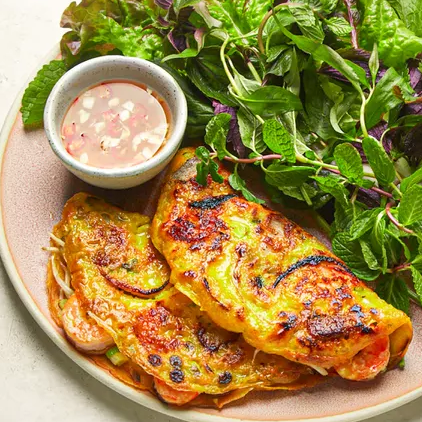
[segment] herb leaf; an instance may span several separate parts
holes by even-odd
[[[398,309],[399,309],[406,313],[409,313],[410,302],[409,299],[409,295],[406,284],[401,278],[389,275],[385,275],[377,284],[376,289],[376,293],[383,299]]]
[[[419,168],[419,169],[409,176],[404,179],[403,180],[400,185],[400,189],[403,193],[404,192],[412,186],[421,182],[422,180],[422,168]]]
[[[295,163],[296,161],[293,137],[277,119],[273,117],[273,119],[266,120],[263,126],[263,139],[265,143],[270,149],[276,153],[283,155],[287,161],[291,163]]]
[[[344,232],[340,232],[334,238],[332,244],[334,253],[342,259],[347,264],[357,277],[367,281],[371,281],[375,279],[379,276],[380,272],[379,270],[371,270],[365,260],[360,243],[352,240],[350,234]]]
[[[345,187],[339,182],[342,180],[336,177],[328,176],[316,176],[312,179],[316,180],[321,190],[328,193],[334,197],[343,207],[347,207],[349,203],[348,198],[349,193]]]
[[[401,104],[404,100],[398,97],[396,91],[397,87],[401,93],[407,96],[411,94],[411,88],[400,74],[393,68],[389,68],[376,86],[372,96],[366,106],[366,111],[365,116],[367,127],[371,128],[380,121],[382,114]]]
[[[316,171],[313,167],[303,166],[287,166],[280,163],[273,163],[265,170],[266,174],[265,178],[267,182],[271,185],[278,187],[290,186],[299,187],[308,180],[309,176],[313,175]]]
[[[398,208],[398,213],[399,221],[406,226],[410,225],[422,219],[422,185],[413,185],[405,192],[401,200],[400,205]]]
[[[365,137],[362,142],[363,149],[370,165],[377,179],[381,185],[387,186],[395,180],[395,169],[393,163],[387,154],[382,146],[378,141],[371,137]]]
[[[231,115],[227,113],[220,113],[212,118],[206,127],[205,142],[217,151],[217,156],[221,161],[225,156],[231,154],[227,151],[226,144],[226,139],[229,128],[230,121],[231,119]]]
[[[369,231],[374,228],[374,225],[380,213],[384,211],[383,209],[379,208],[374,208],[374,209],[363,211],[354,221],[352,225],[350,230],[351,236],[351,240],[355,240],[359,238]]]
[[[422,51],[422,39],[418,37],[410,30],[406,26],[398,17],[393,8],[387,0],[362,0],[359,3],[363,9],[363,15],[360,36],[359,38],[363,47],[369,51],[372,49],[374,43],[377,42],[378,48],[379,56],[387,66],[393,66],[398,67],[404,64],[407,59],[413,58]]]
[[[266,202],[257,197],[251,192],[247,189],[245,181],[239,176],[237,169],[237,164],[234,169],[234,171],[229,177],[229,182],[232,188],[237,191],[240,191],[246,200],[260,204],[264,204]]]
[[[62,60],[53,60],[48,64],[43,66],[34,79],[28,86],[25,91],[22,101],[22,105],[21,109],[24,125],[28,127],[38,125],[42,123],[43,119],[44,108],[50,93],[57,81],[63,76],[66,71],[66,67]]]
[[[337,146],[334,152],[334,157],[341,173],[349,179],[352,183],[357,184],[361,186],[363,182],[363,168],[361,156],[354,146],[349,143],[344,143]]]
[[[333,18],[326,19],[325,22],[329,30],[333,32],[336,35],[343,37],[347,36],[351,31],[352,29],[348,21],[347,22],[344,18],[338,17],[331,17]]]
[[[268,116],[285,113],[291,111],[297,111],[302,109],[302,105],[300,100],[296,95],[284,88],[277,86],[266,86],[256,90],[248,96],[239,98],[239,100],[249,107],[250,110],[257,115]]]

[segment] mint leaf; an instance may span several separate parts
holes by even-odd
[[[245,181],[240,177],[237,171],[237,164],[234,169],[234,173],[232,173],[229,177],[229,182],[232,188],[237,191],[240,191],[244,197],[247,201],[254,202],[259,204],[263,204],[266,202],[258,198],[251,192],[247,189]]]
[[[382,279],[378,281],[375,292],[384,300],[388,303],[408,314],[410,305],[409,295],[406,284],[401,278],[396,277],[388,275],[385,275]]]
[[[375,253],[381,257],[381,266],[384,273],[387,268],[388,264],[387,250],[386,247],[387,242],[386,235],[386,228],[385,213],[379,213],[376,218],[374,223],[374,227],[370,235],[371,242],[372,248]]]
[[[353,241],[348,233],[344,232],[340,232],[334,238],[332,244],[334,253],[345,262],[358,278],[367,281],[375,280],[379,276],[380,272],[379,270],[376,271],[369,268],[365,260],[359,241]]]
[[[327,19],[324,21],[330,31],[337,35],[341,37],[345,37],[346,36],[350,33],[352,29],[349,22],[344,19],[345,18],[339,17],[334,17]]]
[[[412,276],[413,282],[415,289],[415,290],[419,297],[421,302],[422,302],[422,274],[413,266],[410,267],[410,268]]]
[[[395,169],[393,163],[382,146],[378,141],[371,137],[365,137],[362,142],[363,149],[370,165],[377,179],[381,185],[388,185],[395,180]]]
[[[356,219],[352,225],[350,231],[352,240],[358,239],[370,230],[372,230],[377,219],[380,213],[385,211],[381,208],[373,208],[375,209],[363,211]]]
[[[295,187],[299,187],[308,180],[308,178],[316,172],[315,168],[311,167],[303,166],[288,166],[278,163],[273,163],[264,170],[266,174],[265,179],[270,185],[277,187],[291,186]]]
[[[44,66],[37,74],[33,81],[30,82],[23,95],[21,111],[23,123],[27,127],[38,125],[42,123],[44,110],[48,97],[54,86],[66,71],[66,66],[62,60],[54,60]]]
[[[251,111],[257,115],[268,116],[276,115],[292,111],[298,111],[302,109],[302,105],[299,97],[286,89],[278,86],[266,86],[258,89],[248,96],[244,97],[238,97],[239,101],[245,104]]]
[[[274,152],[283,155],[287,161],[291,163],[295,163],[296,161],[293,137],[277,119],[273,118],[274,119],[266,120],[263,126],[263,139],[266,145]]]
[[[359,242],[360,243],[364,259],[368,266],[371,270],[379,270],[379,265],[376,257],[372,251],[371,247],[368,242],[365,241],[360,239]]]
[[[231,118],[231,115],[227,113],[220,113],[212,118],[206,126],[205,143],[209,145],[216,150],[217,156],[221,161],[226,155],[230,155],[226,148],[226,140],[230,122]]]
[[[339,201],[335,201],[335,206],[334,219],[335,217],[334,223],[332,226],[332,232],[333,234],[337,232],[349,231],[351,226],[353,223],[355,216],[355,209],[353,205],[349,202],[346,206],[341,205]]]
[[[363,166],[361,157],[359,153],[356,148],[352,145],[348,143],[344,143],[339,145],[335,148],[334,155],[337,165],[342,174],[346,177],[353,183],[361,186],[363,181]]]
[[[316,176],[312,179],[316,180],[321,190],[333,196],[343,207],[347,207],[349,203],[348,197],[349,193],[347,189],[340,183],[341,179],[335,177],[329,176]]]
[[[422,167],[416,171],[412,174],[404,179],[403,180],[400,185],[400,189],[403,193],[404,192],[409,188],[415,184],[419,184],[422,180]]]
[[[422,219],[422,185],[413,185],[405,192],[401,200],[400,204],[398,208],[398,213],[399,221],[406,226],[410,225]]]

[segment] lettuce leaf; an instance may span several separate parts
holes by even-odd
[[[262,21],[264,16],[271,8],[273,1],[271,0],[251,0],[246,2],[243,0],[229,0],[215,1],[211,0],[208,2],[208,8],[211,16],[221,22],[224,28],[231,36],[235,37],[243,34],[247,34],[258,27]]]
[[[62,15],[61,26],[72,30],[62,36],[61,45],[62,56],[68,68],[84,60],[101,55],[110,54],[121,54],[151,60],[163,58],[163,36],[159,34],[157,30],[148,26],[153,22],[153,18],[160,13],[158,9],[149,7],[147,2],[143,2],[132,0],[84,0],[79,4],[71,3]]]
[[[374,43],[377,43],[379,55],[380,59],[388,66],[397,68],[402,67],[407,60],[414,57],[422,52],[422,38],[418,37],[414,32],[407,28],[404,22],[400,20],[392,6],[385,0],[363,0],[360,2],[363,18],[360,28],[359,41],[362,47],[369,51],[373,49]]]
[[[389,0],[390,5],[394,8],[398,15],[405,23],[408,29],[412,30],[417,36],[422,36],[422,0]]]

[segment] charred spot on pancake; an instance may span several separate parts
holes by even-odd
[[[148,356],[148,360],[151,365],[155,367],[161,366],[162,362],[162,360],[160,356],[156,354],[151,354]]]
[[[355,312],[356,313],[358,317],[363,317],[365,316],[360,305],[354,304],[350,309],[351,312]]]
[[[226,371],[223,373],[219,374],[219,384],[225,385],[229,384],[232,380],[232,375],[230,372]]]
[[[360,332],[363,326],[364,326],[357,315],[350,314],[345,316],[337,315],[313,315],[307,322],[309,333],[316,338],[334,339],[348,336],[352,333]]]
[[[347,291],[349,290],[347,286],[343,286],[341,287],[340,287],[335,290],[338,296],[338,298],[342,300],[346,299],[350,299],[352,297],[350,293]]]
[[[213,373],[214,372],[208,364],[205,364],[205,368],[208,372]]]
[[[205,288],[209,293],[210,291],[210,287],[208,282],[206,278],[203,278],[203,284]]]
[[[252,282],[253,286],[259,289],[263,288],[264,284],[264,282],[261,276],[258,276],[254,278],[253,277]]]
[[[175,370],[170,371],[170,379],[175,383],[180,383],[184,381],[184,374],[182,370],[178,369],[173,369]]]
[[[189,271],[185,271],[184,274],[185,277],[194,278],[195,278],[197,274],[196,273],[196,272],[192,270],[187,270]]]
[[[140,287],[128,283],[122,279],[118,279],[109,275],[104,271],[100,269],[101,274],[109,283],[113,285],[117,288],[124,291],[129,293],[135,296],[142,297],[149,296],[157,293],[163,290],[169,283],[169,279],[167,280],[161,285],[155,288],[149,289],[144,289]]]
[[[168,233],[175,241],[181,241],[192,244],[196,244],[200,247],[200,243],[217,233],[221,236],[223,230],[227,230],[227,225],[213,213],[207,213],[204,215],[194,215],[189,214],[182,217],[177,218],[172,221]]]
[[[323,262],[327,262],[336,264],[336,266],[341,267],[347,274],[353,275],[353,273],[341,262],[337,259],[329,256],[321,255],[312,255],[298,261],[289,267],[282,273],[277,277],[273,285],[273,288],[276,288],[279,283],[288,276],[293,273],[298,269],[302,267],[310,265],[311,266],[316,266]]]
[[[237,196],[234,194],[227,194],[229,195],[212,196],[204,199],[200,201],[194,201],[189,203],[189,207],[204,210],[214,209],[218,207],[227,201]]]
[[[213,338],[212,334],[208,333],[203,327],[201,327],[197,330],[196,334],[199,341],[202,346],[207,350],[212,353],[217,352],[220,346],[220,343],[216,341],[217,340]]]
[[[279,313],[279,317],[284,320],[282,321],[281,321],[277,324],[281,327],[280,329],[277,333],[279,336],[295,327],[297,323],[297,317],[295,314],[289,313],[283,311]]]
[[[246,253],[247,248],[245,244],[241,243],[236,246],[235,250],[239,257],[243,257]]]
[[[172,355],[169,360],[171,365],[174,367],[179,368],[182,366],[182,360],[179,356],[173,355]]]

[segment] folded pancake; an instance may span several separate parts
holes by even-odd
[[[342,377],[357,380],[372,378],[387,367],[396,365],[404,355],[412,337],[412,327],[408,316],[382,300],[350,271],[329,249],[312,236],[277,212],[247,201],[230,187],[228,181],[229,173],[220,163],[219,172],[225,180],[220,184],[209,179],[206,188],[196,183],[196,166],[198,162],[192,149],[180,150],[172,163],[167,180],[163,188],[151,229],[151,237],[154,244],[164,256],[171,269],[171,283],[205,311],[214,322],[227,330],[243,334],[246,341],[256,348],[315,368],[324,374],[329,370],[338,372]]]
[[[179,391],[197,393],[188,397],[195,398],[198,393],[217,395],[232,392],[230,400],[226,397],[219,399],[197,398],[198,403],[203,404],[213,400],[218,405],[242,396],[252,389],[294,389],[313,384],[321,378],[310,368],[290,361],[280,356],[269,355],[258,351],[245,342],[241,335],[220,328],[187,297],[168,284],[170,271],[162,256],[156,251],[149,239],[149,221],[147,217],[134,213],[124,212],[91,195],[80,193],[69,200],[64,208],[62,221],[54,228],[53,237],[59,241],[60,253],[55,259],[64,259],[63,267],[70,272],[71,286],[70,297],[61,311],[57,304],[59,296],[50,292],[50,308],[65,330],[69,339],[79,350],[87,351],[87,345],[80,335],[81,330],[88,331],[87,325],[97,324],[97,329],[90,331],[97,349],[101,354],[105,345],[111,346],[108,342],[107,335],[118,347],[119,351],[156,379],[155,388],[162,395],[171,396]],[[49,291],[53,291],[54,284],[50,283]]]

